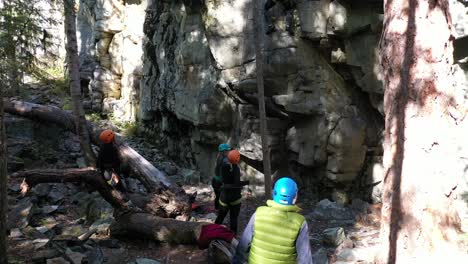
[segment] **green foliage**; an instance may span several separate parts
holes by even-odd
[[[70,98],[66,97],[68,98],[64,98],[63,100],[63,104],[62,109],[65,110],[72,110],[73,108],[73,106]]]
[[[96,113],[90,113],[92,114],[87,114],[85,115],[86,119],[87,120],[93,122],[101,121],[102,120],[102,116],[101,118],[100,114]]]
[[[53,36],[48,36],[42,27],[45,25],[53,25],[57,22],[43,16],[40,9],[39,0],[31,0],[27,1],[21,0],[4,0],[0,9],[0,56],[3,60],[0,60],[0,81],[8,87],[12,87],[17,93],[24,74],[30,74],[34,76],[45,64],[37,59],[35,52],[41,47],[44,49],[45,57],[53,56],[53,54],[48,53],[46,48],[51,45]]]
[[[129,137],[133,137],[137,135],[138,131],[138,127],[136,123],[134,122],[124,122],[122,131],[125,136]]]
[[[138,127],[137,123],[133,122],[126,121],[122,121],[117,119],[113,116],[111,114],[110,118],[111,122],[120,130],[123,135],[129,137],[133,137],[137,135],[138,133]]]
[[[64,68],[60,67],[47,67],[40,72],[42,73],[34,76],[39,80],[39,82],[47,86],[51,86],[50,92],[55,95],[62,97],[66,97],[70,96],[69,84],[69,80],[65,76]]]

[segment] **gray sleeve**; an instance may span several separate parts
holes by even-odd
[[[241,264],[247,262],[248,254],[252,240],[254,232],[255,212],[250,219],[243,233],[235,254],[232,261],[232,264]]]
[[[313,264],[312,255],[310,245],[308,226],[306,221],[305,220],[300,230],[299,236],[298,237],[296,241],[297,259],[297,263],[300,264]]]

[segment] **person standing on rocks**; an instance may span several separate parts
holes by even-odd
[[[122,192],[126,192],[125,186],[121,178],[120,179],[121,173],[121,162],[115,142],[115,133],[110,130],[105,130],[101,132],[100,137],[101,144],[100,149],[98,155],[97,163],[97,167],[106,181],[107,181],[117,189]]]
[[[221,191],[222,181],[221,172],[221,168],[224,161],[227,157],[228,152],[231,150],[230,145],[226,143],[223,143],[218,146],[218,156],[216,162],[215,171],[215,175],[213,178],[211,183],[215,194],[214,206],[217,211],[219,208],[219,199]]]
[[[304,217],[299,212],[300,208],[295,205],[297,197],[298,189],[295,181],[287,177],[283,177],[276,182],[273,191],[273,200],[267,200],[267,206],[260,206],[252,216],[242,236],[233,259],[233,264],[239,264],[244,263],[248,258],[248,263],[286,263],[313,264],[309,239],[308,225]]]
[[[220,194],[218,215],[215,221],[216,224],[222,224],[225,217],[229,212],[230,218],[230,230],[237,234],[238,224],[238,218],[241,206],[241,193],[242,187],[249,184],[249,181],[240,181],[240,169],[238,165],[240,161],[240,152],[237,150],[231,150],[223,161],[221,168],[222,185]]]

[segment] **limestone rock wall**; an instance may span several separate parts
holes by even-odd
[[[253,0],[135,0],[131,1],[109,0],[81,0],[79,18],[82,46],[82,66],[83,78],[89,78],[94,109],[107,111],[128,120],[137,119],[141,129],[149,141],[159,144],[161,150],[181,164],[199,170],[202,181],[208,181],[213,175],[217,144],[227,142],[240,150],[244,157],[243,169],[253,182],[262,185],[261,166],[262,156],[259,131],[255,60]],[[383,1],[377,0],[351,1],[312,0],[280,1],[273,5],[271,1],[263,0],[266,7],[264,19],[264,72],[269,134],[268,139],[275,176],[290,175],[309,188],[337,199],[347,199],[352,195],[379,200],[382,175],[381,134],[383,130],[383,92],[378,60],[378,43],[382,27]],[[457,41],[468,34],[466,16],[468,9],[463,1],[451,0]],[[460,97],[466,96],[467,85],[466,64],[462,59],[454,67]]]
[[[138,104],[139,84],[142,72],[143,51],[142,47],[143,39],[143,24],[147,4],[146,0],[138,1],[108,0],[80,0],[78,12],[78,25],[80,44],[80,52],[82,80],[89,80],[89,89],[91,96],[89,106],[95,111],[102,111],[111,113],[117,118],[128,121],[135,120]]]
[[[350,8],[330,1],[299,1],[296,6],[275,5],[266,12],[265,19],[274,29],[264,36],[265,74],[269,135],[273,166],[278,175],[290,174],[307,185],[327,183],[332,189],[338,186],[352,186],[365,167],[369,155],[381,155],[379,145],[382,118],[378,111],[383,92],[378,76],[371,71],[375,63],[375,49],[380,28],[379,12],[366,5]],[[167,149],[168,154],[199,169],[205,181],[212,176],[217,144],[226,141],[240,149],[247,162],[246,171],[260,183],[262,177],[253,168],[261,169],[262,154],[260,141],[256,93],[256,79],[253,25],[253,1],[248,0],[232,1],[152,1],[148,7],[145,25],[146,42],[140,100],[140,121],[148,135]],[[354,51],[355,46],[368,45],[369,49]],[[373,93],[374,100],[369,99],[368,93]],[[359,88],[359,83],[367,85]],[[368,15],[361,19],[363,13]]]

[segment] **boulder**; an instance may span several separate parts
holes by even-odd
[[[328,1],[312,1],[302,0],[298,2],[299,18],[300,19],[302,35],[308,38],[313,39],[319,39],[325,37],[327,33],[328,7]]]
[[[354,220],[355,216],[351,211],[345,208],[341,205],[334,202],[329,201],[327,198],[318,202],[313,212],[309,216],[315,219],[320,220]]]
[[[365,122],[358,117],[352,118],[344,118],[340,120],[330,135],[328,141],[327,151],[329,154],[327,165],[327,177],[332,180],[338,182],[351,182],[356,178],[363,165],[365,159],[367,148],[365,145],[366,129]]]
[[[329,263],[328,259],[327,250],[323,248],[320,248],[312,255],[313,259],[313,263],[316,264],[327,264]]]
[[[323,241],[327,244],[336,247],[343,243],[343,242],[346,238],[344,229],[342,227],[339,227],[335,228],[328,228],[322,231]]]
[[[62,257],[56,257],[58,258],[47,259],[46,264],[69,264],[71,263],[67,261]]]

